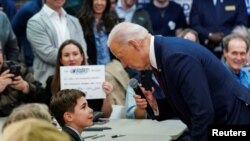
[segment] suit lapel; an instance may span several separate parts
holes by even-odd
[[[162,36],[155,36],[154,46],[155,52],[156,61],[157,69],[157,73],[160,80],[158,81],[162,81],[158,83],[160,83],[162,88],[163,88],[166,94],[167,89],[168,85],[167,87],[167,81],[166,83],[164,78],[168,78],[166,77],[168,76],[164,75],[164,71],[165,71],[167,70],[163,70],[162,61],[163,61],[162,58]]]
[[[73,140],[71,141],[81,141],[81,140],[76,132],[69,128],[70,127],[65,126],[61,128],[63,129],[62,130],[66,132],[66,134],[67,132],[69,136],[70,134],[70,136]]]
[[[59,47],[58,42],[57,33],[55,28],[51,21],[50,21],[48,16],[45,12],[45,11],[42,10],[41,13],[41,19],[45,26],[45,27],[49,28],[46,30],[50,32],[47,33],[50,35],[51,41],[53,41],[56,43],[54,44],[58,46],[55,47]]]
[[[160,36],[155,36],[154,46],[156,59],[157,66],[158,70],[157,71],[161,82],[158,83],[161,83],[161,88],[163,91],[167,100],[170,104],[173,110],[175,111],[176,108],[175,107],[173,101],[171,101],[172,97],[171,93],[173,93],[171,84],[170,83],[172,82],[170,82],[166,73],[167,73],[167,70],[164,70],[165,67],[163,66],[165,62],[162,57],[163,53],[164,53],[166,52],[162,51],[162,48],[167,48],[167,46],[162,46],[166,43],[163,40],[164,37]],[[163,54],[165,55],[167,54]]]
[[[67,23],[67,27],[69,31],[70,37],[71,38],[73,38],[75,34],[77,35],[79,35],[75,33],[79,32],[81,31],[77,31],[73,30],[77,28],[74,28],[74,25],[73,24],[75,23],[71,22],[71,20],[69,16],[71,16],[67,14],[66,17]]]

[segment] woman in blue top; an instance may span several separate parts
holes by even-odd
[[[111,60],[115,58],[110,51],[107,45],[107,38],[111,30],[114,26],[114,25],[118,23],[118,19],[115,13],[111,12],[111,5],[110,0],[85,0],[82,8],[78,17],[84,32],[84,36],[87,44],[87,51],[89,58],[89,60],[88,60],[90,64],[101,64],[105,65],[109,63]]]

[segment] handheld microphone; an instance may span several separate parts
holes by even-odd
[[[148,114],[151,119],[154,119],[154,114],[153,110],[145,96],[141,90],[139,86],[138,80],[134,78],[132,78],[131,80],[130,78],[129,84],[134,90],[136,94],[140,95],[140,96],[146,100],[147,104],[146,110]]]

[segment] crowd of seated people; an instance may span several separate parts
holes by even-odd
[[[126,114],[127,118],[150,118],[145,110],[138,107],[135,92],[128,84],[130,78],[134,78],[138,79],[140,83],[148,83],[141,80],[141,72],[134,71],[133,69],[123,68],[122,62],[119,62],[109,49],[107,43],[107,39],[111,30],[117,23],[125,21],[135,23],[145,27],[152,35],[175,36],[190,40],[203,45],[216,55],[225,65],[235,78],[246,87],[250,88],[250,78],[249,70],[243,68],[250,63],[250,55],[249,50],[250,34],[247,25],[247,11],[245,1],[231,0],[210,0],[206,1],[200,0],[193,0],[189,20],[187,22],[182,5],[174,1],[168,0],[150,0],[145,4],[138,3],[138,0],[84,0],[80,1],[68,0],[70,1],[63,0],[59,2],[52,0],[31,0],[26,2],[19,9],[7,9],[5,5],[13,5],[12,1],[0,0],[0,94],[0,116],[13,116],[13,112],[17,114],[19,110],[12,110],[20,105],[35,102],[46,104],[47,106],[52,105],[52,113],[66,132],[70,134],[71,138],[79,137],[83,128],[92,125],[92,120],[77,127],[71,127],[71,122],[70,118],[77,110],[79,99],[84,102],[87,110],[83,115],[84,118],[89,118],[93,116],[93,112],[103,112],[103,117],[109,118],[112,113],[112,104],[118,104],[126,106]],[[61,91],[60,82],[60,66],[83,66],[85,65],[103,65],[106,67],[105,74],[106,78],[102,85],[102,89],[106,98],[102,99],[85,99],[85,94],[75,90],[65,91]],[[156,102],[167,102],[154,75],[152,75],[151,81],[152,85],[151,89],[146,91],[154,94]],[[76,98],[72,101],[71,105],[65,105],[65,102],[70,96]],[[226,6],[229,4],[238,6],[232,9]],[[15,120],[9,119],[4,128]],[[11,71],[13,66],[17,67],[17,72]],[[57,113],[58,108],[62,108],[62,113]],[[174,113],[167,118],[175,117],[174,111],[169,111]],[[29,105],[24,107],[29,110]]]

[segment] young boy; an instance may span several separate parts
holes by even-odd
[[[84,128],[93,125],[93,111],[92,109],[88,107],[88,104],[85,98],[85,94],[82,92],[78,90],[70,89],[65,89],[67,90],[62,90],[57,93],[57,94],[53,96],[50,105],[50,109],[52,114],[56,119],[62,128],[62,130],[69,134],[71,136],[71,140],[74,141],[83,141],[83,139],[81,136],[81,134]]]

